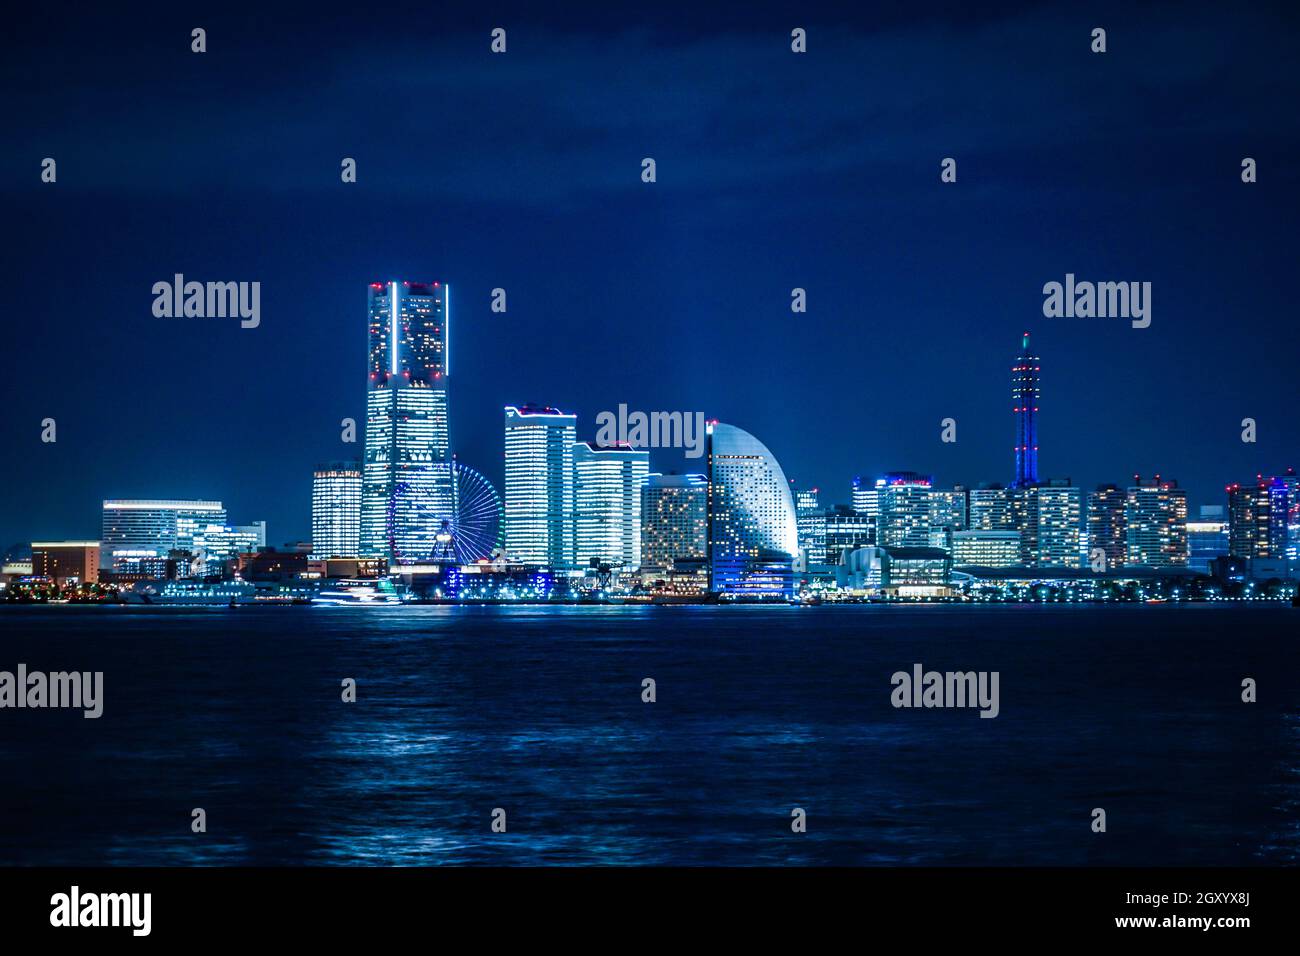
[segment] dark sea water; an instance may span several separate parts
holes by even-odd
[[[104,716],[90,721],[76,711],[0,710],[0,864],[680,864],[1025,864],[1066,865],[1295,864],[1300,857],[1300,613],[1286,606],[1146,606],[503,608],[0,608],[0,669],[104,671]],[[919,662],[931,670],[998,670],[1001,716],[980,720],[976,710],[893,708],[890,676]],[[489,816],[497,806],[507,810],[507,833],[492,834]],[[1258,703],[1241,703],[1242,678],[1258,680]],[[790,832],[794,807],[807,811],[807,834]],[[1107,833],[1090,831],[1092,808],[1106,809]],[[194,807],[207,810],[207,833],[190,832]],[[358,702],[342,702],[340,681],[357,680]],[[657,681],[657,703],[640,700],[644,677]]]

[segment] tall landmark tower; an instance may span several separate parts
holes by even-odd
[[[454,513],[454,484],[451,466],[448,407],[450,289],[443,283],[390,282],[369,284],[368,293],[368,374],[360,539],[362,554],[384,556],[400,564],[424,561],[436,550],[438,533]]]
[[[1022,338],[1022,350],[1012,369],[1013,399],[1013,408],[1016,418],[1015,469],[1014,488],[1030,487],[1038,482],[1038,445],[1036,420],[1040,395],[1040,358],[1031,353],[1029,332],[1025,332]]]

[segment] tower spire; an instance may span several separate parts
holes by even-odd
[[[1013,487],[1019,488],[1033,485],[1038,482],[1037,455],[1038,449],[1036,422],[1040,392],[1040,378],[1041,366],[1039,357],[1033,355],[1030,346],[1030,333],[1026,330],[1022,336],[1022,349],[1012,370],[1013,398],[1013,411],[1016,417],[1015,472]]]

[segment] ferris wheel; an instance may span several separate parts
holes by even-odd
[[[491,483],[477,471],[454,460],[448,464],[434,464],[395,484],[388,506],[388,544],[394,561],[401,564],[425,561],[467,563],[489,558],[501,543],[501,501]]]

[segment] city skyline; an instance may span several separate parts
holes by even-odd
[[[233,515],[265,519],[277,543],[311,536],[303,476],[318,461],[361,456],[338,441],[340,419],[365,420],[359,375],[358,288],[376,278],[445,276],[455,287],[459,382],[449,425],[455,451],[502,488],[498,420],[504,405],[543,401],[578,415],[586,439],[595,414],[618,407],[698,409],[759,436],[798,483],[845,502],[851,478],[910,467],[949,483],[1011,482],[1004,371],[1012,342],[1027,328],[1048,364],[1042,386],[1040,475],[1069,476],[1084,489],[1137,474],[1176,474],[1194,506],[1223,503],[1225,484],[1285,470],[1300,445],[1291,357],[1300,353],[1300,330],[1288,320],[1291,229],[1285,198],[1294,187],[1295,131],[1277,122],[1298,91],[1275,12],[1245,10],[1227,19],[1190,7],[1175,22],[1145,10],[1108,9],[1111,37],[1142,37],[1094,58],[1069,15],[1027,8],[999,17],[942,4],[929,13],[847,11],[838,29],[813,20],[806,59],[788,54],[788,12],[757,7],[741,30],[721,11],[695,11],[691,41],[673,42],[651,14],[617,20],[577,7],[542,28],[526,9],[513,12],[511,53],[489,60],[476,20],[450,10],[438,33],[442,58],[366,19],[294,23],[297,45],[236,13],[215,15],[206,60],[171,39],[171,23],[86,15],[105,47],[60,62],[67,84],[19,91],[15,149],[5,154],[0,181],[26,234],[11,246],[0,307],[17,318],[0,359],[8,412],[0,421],[0,442],[43,479],[0,497],[0,545],[93,534],[102,497],[220,497]],[[1151,281],[1155,303],[1149,328],[1112,320],[1042,317],[1042,285],[1067,275]],[[261,324],[153,316],[151,284],[173,275],[262,281]],[[306,59],[327,58],[338,75],[335,99],[261,102],[255,93]],[[448,99],[436,123],[399,109],[368,146],[355,131],[450,78],[470,75],[484,92]],[[1156,85],[1161,104],[1198,103],[1182,125],[1146,125],[1130,90]],[[112,63],[140,51],[164,57],[174,83],[122,72],[101,84],[110,48]],[[36,76],[59,42],[37,30],[16,54],[14,68]],[[193,134],[154,149],[156,115],[175,115]],[[376,91],[367,78],[377,55],[394,65],[394,89]],[[690,460],[652,450],[652,471],[698,471]],[[58,184],[42,184],[34,171],[46,154],[60,158]],[[731,123],[717,126],[717,101],[695,93],[717,83]],[[1061,81],[1024,89],[1023,70],[1041,69]],[[357,182],[339,182],[340,157],[357,157]],[[643,156],[659,160],[655,184],[639,181]],[[1258,158],[1258,182],[1241,183],[1240,161]],[[940,421],[955,418],[958,442],[940,444]],[[791,288],[807,291],[807,313],[790,313]],[[540,108],[522,78],[547,77]],[[1257,443],[1239,441],[1244,417],[1259,422]],[[940,160],[957,159],[957,182],[940,182]],[[44,418],[58,421],[58,443],[40,443]],[[1011,42],[1029,60],[1013,67],[1002,51]],[[46,388],[53,368],[78,388]],[[508,293],[508,311],[491,311],[495,288]],[[90,156],[80,144],[108,141],[112,148]],[[89,110],[70,93],[106,98]],[[599,91],[580,78],[606,75]]]
[[[395,556],[409,563],[436,550],[436,528],[428,515],[454,512],[454,451],[450,451],[449,411],[454,405],[450,376],[450,323],[442,297],[449,299],[449,287],[441,290],[443,284],[393,280],[368,283],[367,417],[344,447],[356,447],[363,458],[356,462],[359,477],[389,460],[407,459],[409,475],[402,479],[389,472],[382,483],[375,477],[363,481],[358,496],[358,545],[352,554],[321,552],[320,557]],[[888,509],[893,521],[909,522],[895,531],[883,523],[873,544],[885,547],[921,547],[937,543],[925,539],[931,524],[931,497],[954,487],[989,495],[987,489],[1007,488],[1006,522],[978,523],[969,498],[970,522],[961,521],[949,531],[998,530],[1031,523],[1027,539],[1022,535],[1020,564],[1027,566],[1056,567],[1076,566],[1073,557],[1085,554],[1098,531],[1093,523],[1104,519],[1106,488],[1116,486],[1122,511],[1124,490],[1162,484],[1159,472],[1150,482],[1133,473],[1131,483],[1102,482],[1092,487],[1069,479],[1038,477],[1037,416],[1043,358],[1031,354],[1031,332],[1022,332],[1020,354],[1011,367],[1015,440],[1011,479],[937,482],[933,476],[912,472],[884,472],[874,479],[875,491],[870,491],[868,476],[855,476],[842,496],[831,490],[812,489],[821,498],[821,515],[834,507],[849,505],[874,518],[880,510],[880,497],[906,495],[912,487],[923,492],[915,509],[896,504]],[[588,502],[600,500],[575,487],[581,483],[582,468],[574,466],[577,453],[585,450],[587,461],[630,455],[641,462],[637,474],[642,485],[651,471],[650,446],[599,445],[579,435],[578,416],[547,405],[506,406],[505,469],[501,486],[503,544],[507,552],[529,563],[574,567],[585,565],[578,543],[583,534],[576,506],[586,494]],[[134,500],[103,499],[102,535],[107,556],[114,546],[139,547],[109,524],[110,513],[128,517],[145,506],[197,505],[217,513],[215,523],[224,526],[227,533],[242,531],[240,526],[225,525],[226,511],[220,501]],[[1256,482],[1232,482],[1224,487],[1224,501],[1191,502],[1176,481],[1162,486],[1178,488],[1184,525],[1206,508],[1224,507],[1225,518],[1234,514],[1234,501],[1257,487],[1267,503],[1270,483],[1284,482],[1294,497],[1295,478],[1280,469],[1256,474]],[[1054,490],[1074,492],[1073,504],[1063,500],[1064,516],[1053,519],[1060,529],[1074,531],[1073,546],[1067,538],[1041,548],[1053,552],[1054,559],[1039,555],[1039,498],[1050,498]],[[529,521],[518,516],[519,507],[530,507],[543,527],[558,521],[567,540],[534,548],[518,535],[540,535],[543,542],[555,531],[524,530]],[[326,466],[317,465],[307,506],[309,527],[314,530],[322,524],[319,508],[321,477],[336,478],[320,469],[348,465],[350,460],[341,459]],[[527,492],[536,502],[528,506],[510,498],[512,447],[521,448],[513,480],[530,488],[540,480],[539,488]],[[561,424],[556,441],[544,440],[534,448],[527,425]],[[1015,493],[1032,488],[1032,515],[1012,519],[1011,512],[1027,504],[1016,504]],[[1103,543],[1108,566],[1118,554],[1147,553],[1132,541],[1129,528],[1130,541],[1120,543],[1118,553]],[[635,522],[628,516],[636,531],[625,531],[626,540],[637,539],[628,556],[640,553],[640,499],[638,494]],[[552,506],[545,486],[565,481],[564,494],[570,504]],[[604,518],[587,517],[586,548],[596,553],[594,523],[612,520],[607,514]],[[1284,531],[1282,543],[1244,552],[1276,557],[1287,545]],[[916,509],[925,513],[922,530],[913,535],[907,514]],[[203,525],[192,520],[189,537],[175,546],[188,548]],[[792,494],[799,489],[772,455],[775,466]],[[311,534],[302,538],[285,538],[282,544],[315,543]],[[411,530],[395,538],[393,527],[404,520]],[[445,467],[445,489],[437,480],[437,466]],[[264,519],[261,524],[261,544],[269,543]],[[954,542],[950,537],[941,546],[952,554]],[[1170,546],[1145,544],[1157,554]],[[689,467],[666,474],[691,474]],[[372,516],[369,538],[366,529],[368,512]],[[1264,522],[1264,535],[1277,533]],[[402,422],[401,429],[393,427],[394,415]],[[401,394],[413,394],[402,407]],[[547,478],[549,468],[562,478]],[[404,286],[400,300],[392,293]],[[400,327],[396,321],[399,311],[404,318]],[[613,541],[609,532],[603,532],[606,541]],[[367,492],[368,485],[384,488]],[[686,465],[701,463],[687,458]],[[1144,559],[1129,564],[1148,564]],[[336,514],[326,524],[339,520]],[[388,389],[390,380],[398,386]]]
[[[15,775],[0,804],[0,856],[17,884],[7,896],[18,937],[75,928],[92,940],[321,929],[334,943],[464,896],[501,910],[467,870],[571,873],[593,891],[508,895],[553,915],[579,897],[627,928],[645,911],[609,878],[642,869],[709,883],[740,867],[767,872],[776,913],[790,911],[786,869],[828,874],[843,890],[821,907],[931,938],[931,925],[1018,938],[1051,925],[1113,938],[1144,929],[1268,930],[1280,871],[1300,861],[1300,504],[1300,329],[1295,310],[1300,4],[1049,0],[678,4],[222,5],[194,9],[146,0],[128,7],[23,6],[8,17],[6,148],[0,151],[6,254],[0,258],[0,445],[7,453],[0,485],[0,714]]]

